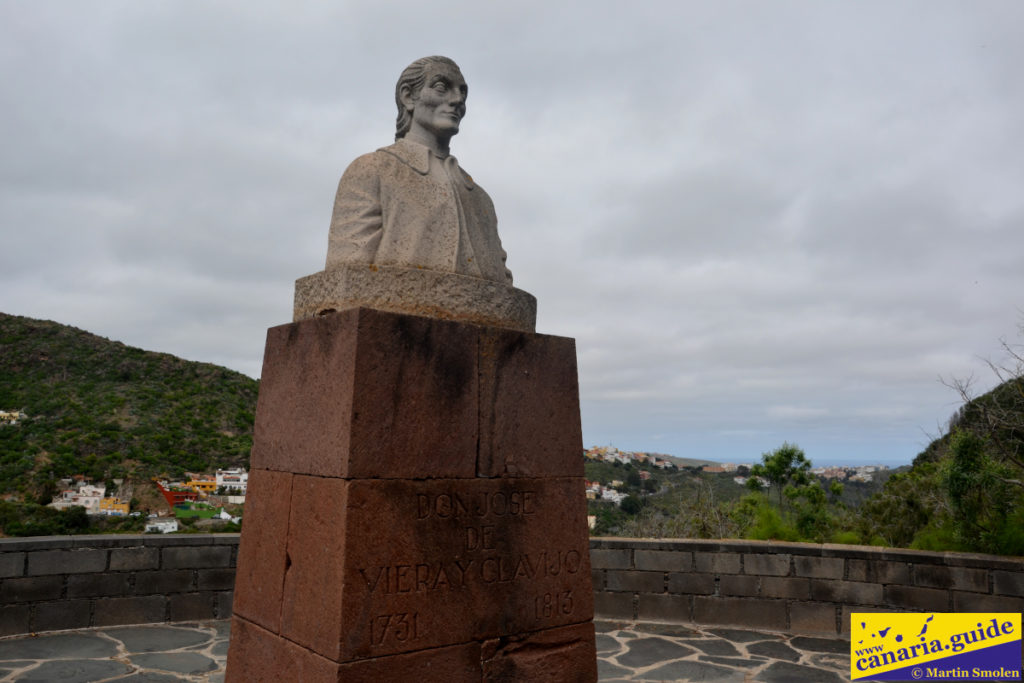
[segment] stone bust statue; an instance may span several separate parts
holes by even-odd
[[[342,264],[367,264],[410,267],[457,274],[511,284],[511,273],[505,266],[506,255],[498,237],[494,207],[489,196],[449,153],[449,144],[465,115],[468,87],[458,66],[450,58],[434,56],[417,60],[403,71],[396,86],[395,98],[398,109],[395,144],[357,158],[345,172],[338,186],[331,223],[326,266],[328,270]]]
[[[300,320],[356,306],[531,331],[535,328],[536,298],[514,287],[497,230],[496,214],[490,197],[461,167],[448,148],[465,115],[468,86],[457,64],[446,57],[433,56],[416,60],[403,71],[394,90],[398,112],[395,143],[359,157],[348,166],[339,183],[332,214],[325,271],[296,280],[294,320]]]

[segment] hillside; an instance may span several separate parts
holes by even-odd
[[[44,501],[53,493],[56,479],[81,473],[99,482],[121,477],[143,482],[156,475],[178,476],[181,472],[248,465],[258,381],[225,368],[134,348],[66,325],[0,313],[0,411],[21,411],[27,416],[16,424],[0,424],[0,496]]]
[[[915,459],[911,468],[890,478],[883,490],[864,503],[859,521],[861,535],[886,545],[934,550],[955,550],[1024,555],[1024,383],[1024,377],[1018,368],[1002,383],[989,392],[965,403],[949,421],[949,431],[929,444]]]

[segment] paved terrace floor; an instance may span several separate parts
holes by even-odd
[[[708,681],[741,683],[748,681],[790,683],[848,681],[849,642],[844,640],[811,638],[740,630],[696,630],[668,625],[640,625],[600,622],[596,623],[599,681]],[[223,680],[230,621],[216,621],[190,624],[126,626],[0,638],[0,683],[176,683],[184,681],[218,683]]]

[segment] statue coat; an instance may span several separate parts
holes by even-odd
[[[330,229],[326,270],[342,265],[365,264],[409,267],[452,273],[512,284],[511,272],[505,267],[506,253],[502,248],[497,231],[495,211],[491,199],[458,164],[454,157],[439,158],[424,146],[400,138],[395,144],[358,158],[350,164],[339,182]]]

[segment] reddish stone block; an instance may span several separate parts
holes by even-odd
[[[476,642],[418,652],[342,663],[333,662],[236,616],[232,621],[232,636],[227,659],[226,683],[278,683],[283,681],[307,683],[379,683],[383,681],[443,681],[454,683],[484,680],[481,671],[481,646]]]
[[[334,661],[339,661],[343,624],[341,618],[343,598],[346,594],[345,573],[346,548],[372,540],[346,534],[350,481],[297,475],[293,479],[281,602],[281,635]],[[378,536],[387,537],[388,517],[378,517],[381,528]],[[365,509],[363,514],[377,518],[372,509]],[[236,595],[235,612],[244,615],[239,609]]]
[[[262,628],[236,615],[232,618],[231,639],[228,652],[225,679],[226,683],[279,683],[285,681],[308,683],[339,683],[337,664]]]
[[[583,485],[574,341],[363,309],[354,309],[269,330],[257,417],[249,506],[241,542],[228,680],[460,680],[542,679],[558,660],[568,661],[579,680],[596,680],[593,627],[594,604]]]
[[[446,683],[475,682],[486,680],[482,675],[481,645],[474,642],[460,645],[344,663],[338,667],[338,681],[345,683],[380,683],[386,681],[442,681]]]
[[[292,480],[290,522],[287,532],[287,546],[282,569],[266,573],[284,589],[278,598],[281,635],[334,661],[394,654],[590,621],[593,615],[593,596],[585,518],[585,499],[577,478],[438,480],[346,480],[296,475]],[[240,616],[273,614],[273,590],[266,592],[272,606],[239,608],[243,592],[251,601],[252,587],[240,581],[235,610]],[[250,522],[243,533],[244,549],[250,532],[275,549],[277,542]],[[240,573],[247,571],[247,556],[243,553]]]
[[[547,681],[562,683],[591,683],[597,681],[596,657],[594,628],[592,622],[487,641],[483,645],[481,652],[482,680],[491,681],[527,681],[539,683]]]
[[[347,477],[431,478],[476,477],[478,402],[478,376],[477,349],[479,328],[471,325],[412,316],[397,315],[362,309],[359,317],[351,436]]]
[[[359,480],[350,482],[347,513],[343,619],[345,625],[342,652],[345,657],[367,657],[496,637],[589,621],[593,614],[593,596],[585,518],[586,506],[579,478],[517,479],[499,479],[403,481],[387,480]]]
[[[351,424],[358,309],[337,314],[268,329],[254,428],[254,443],[250,459],[252,468],[345,477]]]
[[[476,469],[478,405],[477,326],[363,309],[354,309],[273,328],[268,333],[255,426],[252,467],[332,477],[475,477]]]
[[[276,633],[280,633],[281,595],[287,561],[286,548],[291,502],[292,474],[255,469],[250,472],[244,526],[239,545],[239,556],[235,582],[234,613],[239,615]]]
[[[479,345],[480,401],[480,437],[478,475],[488,477],[511,476],[566,476],[583,477],[583,462],[578,456],[582,449],[575,343],[573,339],[493,328],[480,328]]]

